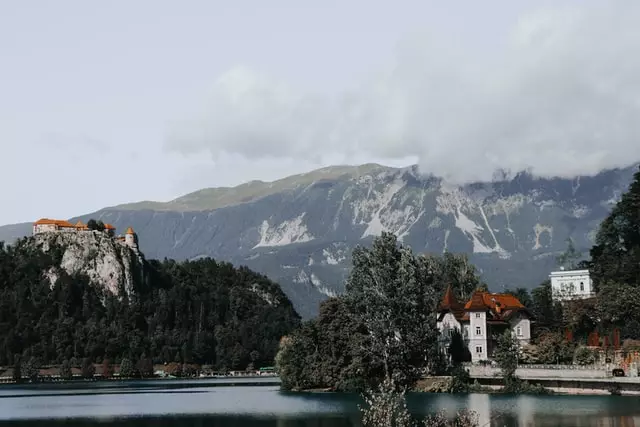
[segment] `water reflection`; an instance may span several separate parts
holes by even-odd
[[[205,426],[230,427],[360,427],[358,405],[361,401],[358,395],[322,393],[281,393],[277,386],[233,386],[194,381],[189,383],[145,384],[132,383],[111,387],[84,385],[74,388],[68,385],[62,388],[29,386],[0,389],[0,420],[0,424],[16,426],[110,426],[186,427]],[[640,397],[600,396],[538,396],[413,394],[408,397],[408,408],[419,418],[442,409],[452,414],[465,407],[479,414],[481,425],[501,427],[522,426],[608,426],[614,427],[640,426]]]

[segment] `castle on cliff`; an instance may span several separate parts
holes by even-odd
[[[88,225],[83,223],[82,221],[78,221],[75,225],[65,220],[60,220],[43,218],[33,223],[33,235],[44,233],[71,233],[100,232],[100,231],[90,229]],[[110,224],[104,224],[104,229],[102,232],[116,239],[116,240],[137,251],[138,249],[138,240],[137,235],[131,227],[128,227],[123,235],[116,236],[116,227]]]

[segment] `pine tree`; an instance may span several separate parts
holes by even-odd
[[[640,282],[640,170],[634,174],[634,179],[627,192],[623,195],[610,214],[602,223],[596,237],[596,244],[591,250],[591,269],[597,285],[610,281],[638,286]]]
[[[602,223],[596,237],[596,243],[590,252],[591,258],[589,265],[598,294],[598,314],[607,326],[624,326],[626,322],[640,321],[640,313],[636,308],[636,301],[640,301],[640,170],[634,174],[634,178],[627,192],[623,195],[610,214]]]

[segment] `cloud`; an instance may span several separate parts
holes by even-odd
[[[516,171],[527,169],[540,176],[567,176],[596,173],[604,168],[625,166],[640,159],[640,55],[640,33],[636,30],[640,17],[640,3],[616,1],[593,7],[544,10],[521,17],[498,50],[484,52],[440,39],[436,35],[416,38],[399,45],[394,60],[388,67],[369,77],[358,87],[330,96],[303,90],[243,67],[234,68],[219,78],[200,117],[175,128],[167,143],[168,149],[186,152],[210,151],[214,158],[231,153],[255,160],[267,157],[323,162],[328,158],[354,159],[366,156],[389,159],[417,158],[422,171],[445,177],[458,182],[491,179],[497,169]]]

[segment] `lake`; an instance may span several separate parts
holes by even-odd
[[[272,385],[273,379],[263,378],[255,380],[235,380],[235,386],[224,380],[169,380],[118,382],[72,383],[0,386],[0,424],[14,426],[55,426],[198,427],[346,427],[359,425],[358,405],[360,401],[357,395],[325,393],[291,393],[281,392],[278,385]],[[484,425],[503,426],[640,426],[640,397],[612,396],[531,396],[412,394],[408,400],[410,410],[416,414],[425,414],[442,408],[449,410],[468,408],[477,411]]]

